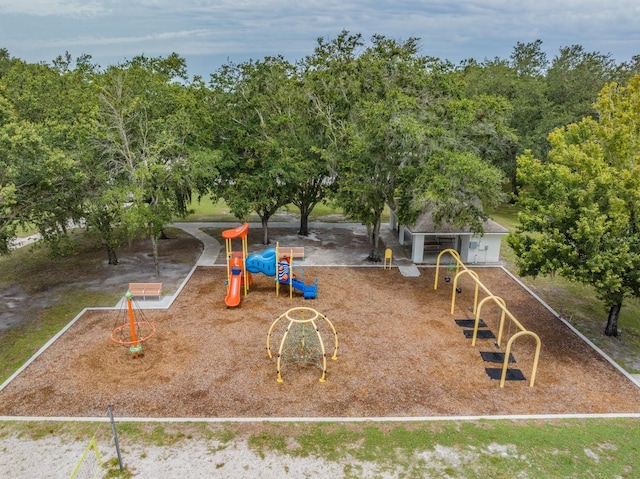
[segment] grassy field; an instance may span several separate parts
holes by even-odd
[[[198,222],[240,222],[237,218],[231,214],[229,209],[226,204],[222,201],[214,203],[208,198],[204,198],[200,201],[194,201],[189,208],[193,211],[186,217],[177,221]],[[341,210],[331,205],[320,203],[314,209],[309,218],[310,221],[334,222],[345,220]],[[274,216],[273,221],[277,221],[284,216],[299,216],[299,209],[294,205],[288,205],[284,207]],[[253,213],[246,220],[250,222],[259,222],[260,218],[257,214]],[[389,212],[386,208],[382,216],[382,221],[388,221],[389,217]]]
[[[191,206],[192,213],[179,221],[196,222],[238,222],[237,218],[231,214],[229,209],[226,204],[222,201],[215,203],[208,198],[204,198],[200,201],[194,201]],[[310,216],[310,221],[324,221],[331,222],[338,221],[342,211],[331,206],[321,203],[316,206]],[[297,207],[293,205],[287,205],[280,210],[275,216],[275,222],[280,217],[284,215],[294,215],[299,216],[299,211]],[[250,222],[260,222],[258,214],[253,213],[246,220]],[[386,216],[388,220],[388,213]]]
[[[217,440],[218,447],[231,447],[232,441],[244,441],[259,454],[273,453],[290,457],[318,457],[330,461],[345,462],[344,477],[362,477],[362,471],[352,460],[375,463],[380,475],[395,473],[394,477],[482,477],[506,478],[517,477],[538,478],[561,477],[639,477],[640,419],[558,419],[541,421],[446,421],[398,424],[380,423],[312,423],[217,424],[164,425],[160,424],[123,424],[119,426],[123,441],[175,448],[192,440],[207,441]],[[524,280],[540,296],[628,370],[634,373],[640,349],[639,304],[629,300],[624,306],[620,322],[623,333],[620,339],[605,338],[602,333],[607,313],[588,287],[569,283],[559,278],[537,278]],[[56,306],[48,308],[31,325],[0,334],[0,381],[1,383],[78,312],[77,303],[100,305],[114,304],[114,297],[80,291],[70,291],[56,301]],[[48,266],[51,260],[43,248],[31,252],[26,249],[0,259],[0,287],[21,283],[33,288],[46,288]],[[0,424],[0,439],[14,433],[28,440],[57,435],[72,438],[90,437],[99,425],[93,424],[8,421]],[[201,203],[188,221],[236,221],[222,204]],[[513,207],[507,206],[491,214],[494,219],[512,229],[518,214]],[[336,211],[324,206],[314,214],[314,219],[334,218]],[[508,268],[516,272],[514,254],[505,246],[503,256]],[[134,477],[128,472],[118,472],[112,464],[107,477]],[[67,259],[67,267],[72,270],[74,261],[82,261],[82,254]],[[108,436],[100,443],[111,447]]]

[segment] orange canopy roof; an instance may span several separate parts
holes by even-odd
[[[238,238],[245,239],[248,233],[249,223],[245,223],[242,225],[232,229],[224,230],[222,233],[223,238],[226,239]]]

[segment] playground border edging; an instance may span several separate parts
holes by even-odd
[[[640,413],[597,413],[591,414],[578,413],[574,414],[493,415],[463,416],[423,416],[357,417],[240,417],[232,418],[210,417],[162,418],[144,417],[115,417],[116,422],[125,422],[178,423],[290,423],[295,422],[318,423],[348,423],[379,422],[425,422],[460,421],[513,420],[548,420],[571,419],[640,419]],[[49,422],[110,422],[110,417],[66,417],[62,416],[54,417],[24,416],[0,416],[0,422],[15,421],[36,422],[40,421]]]

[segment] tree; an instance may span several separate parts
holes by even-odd
[[[640,55],[634,55],[630,61],[623,62],[617,65],[615,72],[615,81],[621,84],[625,84],[636,75],[640,74]]]
[[[316,103],[317,85],[314,80],[319,71],[311,69],[305,65],[297,74],[297,78],[290,91],[292,101],[289,116],[290,120],[287,124],[289,128],[286,141],[292,158],[290,183],[291,195],[291,202],[300,210],[300,224],[298,234],[304,236],[309,236],[309,216],[317,205],[325,201],[334,186],[335,178],[330,166],[330,159],[327,153],[332,141],[329,131],[316,111]]]
[[[512,188],[512,192],[516,192],[516,172],[515,155],[517,148],[517,135],[510,125],[513,113],[513,106],[507,99],[499,95],[486,93],[452,100],[447,107],[452,113],[446,115],[454,120],[447,123],[449,135],[455,137],[456,150],[472,153],[487,164],[491,165],[501,171],[505,177],[509,179]]]
[[[425,60],[417,55],[417,39],[412,38],[402,43],[380,36],[373,36],[371,45],[356,60],[343,90],[349,93],[350,104],[344,120],[336,125],[338,131],[333,135],[339,139],[334,148],[337,188],[334,198],[349,216],[367,225],[372,246],[368,259],[372,261],[380,261],[378,249],[382,213],[387,204],[394,206],[396,194],[402,169],[413,163],[414,159],[411,149],[411,138],[417,126],[417,115],[420,111],[420,92],[424,84]]]
[[[527,43],[517,42],[510,56],[510,64],[518,76],[542,78],[548,66],[548,61],[546,55],[542,50],[542,40],[536,39],[535,41]]]
[[[218,165],[219,176],[212,188],[215,197],[224,199],[236,217],[243,219],[253,210],[261,218],[264,244],[269,244],[268,221],[283,206],[291,201],[297,162],[301,155],[292,140],[296,133],[291,113],[292,107],[292,82],[295,75],[292,65],[280,57],[267,57],[261,61],[250,61],[239,65],[231,64],[224,65],[212,78],[211,84],[214,103],[212,109],[217,117],[215,126],[216,146],[222,153]]]
[[[517,43],[508,60],[498,59],[486,60],[480,64],[472,60],[463,65],[462,76],[465,82],[467,96],[474,98],[485,95],[502,97],[508,101],[509,106],[503,106],[504,126],[499,128],[501,135],[500,146],[490,158],[490,162],[502,170],[509,180],[512,194],[517,195],[518,189],[516,178],[516,156],[531,148],[535,153],[545,151],[547,132],[539,139],[539,126],[543,120],[548,107],[548,102],[545,96],[544,74],[548,64],[545,53],[541,50],[542,42],[537,40],[530,43]]]
[[[10,104],[4,97],[0,96],[0,214],[0,254],[4,254],[8,253],[10,245],[10,240],[15,237],[17,227],[21,219],[20,210],[16,207],[17,203],[16,168],[15,161],[10,157],[9,152],[14,149],[12,140],[8,134],[8,126],[15,121],[15,116]]]
[[[540,128],[550,107],[545,92],[545,73],[549,65],[546,55],[542,50],[542,41],[539,39],[533,42],[525,43],[517,42],[510,57],[510,64],[516,74],[517,81],[515,82],[513,96],[509,98],[513,106],[513,114],[511,118],[511,126],[517,132],[518,140],[518,146],[514,152],[517,156],[529,148],[537,154],[544,154],[548,149],[546,138],[550,129],[540,133]]]
[[[69,198],[69,193],[78,190],[78,185],[83,181],[80,172],[72,160],[61,151],[50,147],[43,139],[43,133],[39,127],[24,121],[16,121],[0,125],[0,213],[2,217],[0,221],[0,251],[5,254],[8,250],[8,243],[14,237],[17,226],[28,228],[35,225],[44,238],[54,249],[54,253],[60,253],[60,243],[69,214],[68,207],[73,202]]]
[[[379,261],[378,243],[382,212],[387,205],[394,210],[400,221],[406,224],[412,223],[427,205],[433,209],[436,217],[443,220],[466,221],[475,227],[486,215],[481,207],[501,197],[500,188],[501,175],[485,160],[480,159],[481,154],[491,155],[495,144],[492,139],[499,130],[496,119],[503,125],[507,104],[496,98],[482,97],[478,101],[463,98],[464,85],[450,63],[417,55],[417,39],[399,42],[375,35],[370,46],[353,60],[347,55],[348,65],[342,72],[348,72],[333,98],[340,106],[336,108],[329,102],[319,111],[324,112],[326,124],[331,126],[335,140],[330,151],[334,159],[337,183],[334,199],[350,217],[367,225],[372,245],[369,260]],[[461,170],[471,175],[464,180],[457,176]],[[488,191],[481,190],[491,183]],[[492,180],[485,176],[490,171]],[[446,183],[450,188],[439,188]]]
[[[97,197],[97,209],[92,217],[99,231],[107,232],[107,224],[116,220],[130,235],[142,229],[147,232],[152,244],[155,272],[159,277],[158,241],[167,225],[174,217],[186,214],[194,185],[202,184],[193,175],[202,170],[193,161],[208,158],[203,156],[190,157],[188,140],[194,129],[192,115],[188,112],[192,105],[191,90],[173,79],[185,80],[184,60],[174,54],[166,58],[137,57],[125,64],[111,67],[95,79],[100,89],[100,115],[96,132],[97,156],[100,161],[101,175],[107,176],[105,187]],[[110,244],[110,237],[104,237],[105,243]]]
[[[0,48],[0,79],[8,73],[14,63],[19,60],[11,58],[8,50],[4,48]]]
[[[480,94],[501,95],[511,103],[511,112],[507,125],[515,132],[515,136],[504,148],[504,156],[494,158],[495,164],[501,168],[510,179],[512,192],[517,195],[518,189],[515,170],[517,156],[530,149],[534,157],[543,158],[549,151],[548,135],[556,127],[579,121],[584,117],[596,115],[593,106],[599,92],[606,82],[627,77],[638,66],[628,62],[617,67],[611,56],[595,52],[586,52],[580,44],[562,48],[550,63],[541,48],[542,42],[537,40],[530,43],[516,43],[509,60],[486,60],[480,64],[470,60],[463,65],[463,75],[467,83],[467,91],[472,97]]]
[[[82,207],[85,193],[83,172],[79,162],[87,150],[88,127],[91,123],[91,105],[84,100],[87,89],[84,74],[43,64],[34,65],[12,60],[11,67],[0,79],[3,95],[11,105],[13,121],[6,123],[5,150],[8,171],[12,171],[20,176],[14,178],[17,187],[16,196],[23,199],[14,204],[14,217],[22,224],[31,228],[35,226],[52,249],[53,254],[62,254],[69,244],[66,232],[70,221],[80,221],[83,216]]]
[[[593,105],[605,83],[615,80],[616,65],[611,56],[595,52],[586,52],[582,46],[578,45],[573,46],[561,48],[559,54],[553,59],[545,77],[545,91],[548,107],[538,127],[538,134],[540,138],[544,138],[556,127],[578,122],[584,117],[597,115]],[[546,153],[549,145],[545,142],[546,147],[538,151]]]
[[[342,31],[332,42],[320,37],[313,54],[306,57],[300,66],[300,91],[299,116],[296,122],[296,138],[300,140],[300,157],[296,163],[296,184],[293,189],[292,202],[299,208],[301,213],[299,234],[308,236],[308,218],[314,207],[336,192],[336,171],[333,153],[339,140],[336,136],[341,134],[339,125],[344,125],[349,116],[354,99],[358,94],[357,66],[356,61],[358,51],[363,45],[361,35]]]
[[[522,209],[517,230],[507,238],[518,257],[518,266],[521,274],[535,276],[555,273],[575,282],[592,285],[597,295],[608,309],[608,319],[604,333],[609,336],[618,336],[618,317],[625,297],[638,297],[640,292],[640,196],[640,125],[637,120],[640,115],[640,76],[635,76],[626,87],[611,83],[603,88],[595,105],[600,119],[584,118],[581,122],[554,130],[549,137],[551,148],[547,161],[536,160],[530,152],[518,158],[519,177],[525,186],[520,202]]]

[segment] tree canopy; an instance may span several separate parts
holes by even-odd
[[[212,76],[212,87],[216,102],[218,119],[214,133],[217,140],[216,144],[222,153],[218,167],[219,175],[212,188],[216,198],[223,198],[237,217],[243,219],[254,210],[261,218],[264,234],[263,243],[269,244],[268,221],[280,208],[290,202],[295,162],[298,156],[295,141],[295,123],[293,117],[296,107],[292,82],[296,81],[293,66],[282,58],[267,57],[262,61],[251,61],[239,65],[227,64],[216,74]]]
[[[319,38],[314,52],[294,63],[276,55],[238,64],[228,63],[215,72],[208,83],[198,77],[189,82],[185,60],[176,54],[157,58],[141,56],[101,70],[87,54],[73,60],[67,52],[47,64],[27,64],[0,48],[0,252],[6,252],[19,229],[36,228],[59,255],[65,253],[68,225],[81,225],[101,241],[112,264],[117,264],[117,250],[123,239],[141,233],[150,238],[157,267],[157,242],[167,224],[186,213],[194,195],[224,199],[240,221],[254,211],[261,216],[266,244],[269,219],[283,206],[292,204],[300,208],[300,235],[308,234],[308,217],[319,202],[333,202],[353,220],[367,224],[372,238],[371,260],[379,259],[377,244],[382,213],[388,205],[403,223],[410,224],[426,206],[432,209],[436,219],[470,226],[480,234],[487,207],[501,199],[501,182],[508,177],[516,194],[516,156],[531,148],[531,158],[547,158],[549,130],[605,110],[592,108],[598,89],[607,81],[632,78],[639,70],[638,57],[616,65],[610,57],[575,46],[564,48],[549,62],[539,41],[517,44],[509,59],[469,60],[458,66],[420,53],[418,38],[399,41],[375,34],[368,42],[359,34],[343,31],[334,38]]]
[[[517,256],[520,273],[524,275],[557,274],[576,282],[592,285],[597,295],[609,309],[605,335],[618,336],[617,320],[625,297],[638,297],[640,293],[640,170],[640,76],[636,76],[625,87],[612,82],[603,88],[594,107],[598,114],[598,121],[588,116],[579,122],[554,130],[549,137],[551,148],[547,160],[536,159],[529,151],[518,159],[518,177],[524,186],[519,203],[523,209],[518,230],[508,238]]]
[[[131,233],[140,230],[146,231],[152,243],[156,276],[159,272],[157,242],[166,226],[174,217],[186,215],[192,193],[202,182],[193,176],[203,172],[197,161],[206,157],[191,155],[188,139],[195,129],[190,91],[172,80],[184,77],[184,60],[172,56],[165,59],[148,59],[140,56],[123,65],[111,67],[95,78],[100,94],[99,111],[95,133],[96,153],[95,166],[107,179],[102,196],[94,198],[99,208],[94,208],[92,218],[100,232],[106,233],[117,224]],[[107,245],[110,238],[103,238]]]

